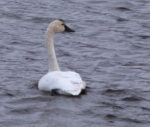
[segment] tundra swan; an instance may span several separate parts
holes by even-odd
[[[54,46],[54,42],[53,40],[54,36],[56,33],[69,32],[73,32],[75,31],[71,29],[66,25],[65,24],[63,20],[55,20],[49,24],[46,33],[46,46],[48,50],[49,65],[49,69],[48,73],[41,78],[38,83],[38,89],[44,91],[51,91],[51,92],[56,89],[57,93],[67,95],[78,96],[86,87],[86,85],[84,81],[83,82],[81,76],[77,73],[73,71],[61,71],[58,64],[56,57]]]

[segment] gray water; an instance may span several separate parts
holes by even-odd
[[[0,127],[149,127],[150,125],[150,0],[75,0],[14,0],[1,0],[0,3]],[[66,23],[77,32],[70,34],[60,34],[55,37],[55,45],[57,57],[62,70],[73,70],[81,74],[82,78],[86,81],[87,85],[91,89],[88,89],[87,94],[79,97],[55,96],[42,92],[37,89],[37,82],[43,75],[47,73],[48,65],[47,53],[45,47],[45,31],[49,23],[55,19],[65,19]]]

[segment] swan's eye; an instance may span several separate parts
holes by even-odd
[[[60,24],[64,26],[64,23]]]

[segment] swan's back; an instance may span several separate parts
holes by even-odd
[[[70,71],[64,72],[59,71],[55,71],[53,72],[49,72],[41,78],[39,82],[38,87],[40,90],[49,91],[54,90],[52,89],[56,89],[60,91],[61,93],[73,95],[79,95],[83,88],[84,90],[85,88],[85,84],[82,80],[79,74],[75,72]]]

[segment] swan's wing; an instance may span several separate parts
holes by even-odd
[[[82,81],[82,79],[78,73],[69,71],[67,72],[63,72],[61,76],[64,82],[65,79],[66,81],[66,86],[65,84],[66,88],[63,90],[73,95],[79,95],[83,88],[84,90],[86,86],[85,84],[86,83]],[[64,89],[64,84],[63,87]]]
[[[51,72],[47,74],[40,79],[38,86],[40,90],[43,90],[50,91],[54,89],[58,89],[66,93],[73,95],[79,95],[81,91],[81,90],[85,88],[85,85],[82,80],[79,74],[75,72]]]
[[[86,85],[84,81],[82,81],[82,79],[80,75],[78,73],[70,71],[66,71],[68,72],[63,72],[62,75],[62,77],[67,79],[70,80],[71,83],[81,88],[81,89],[85,89]]]

